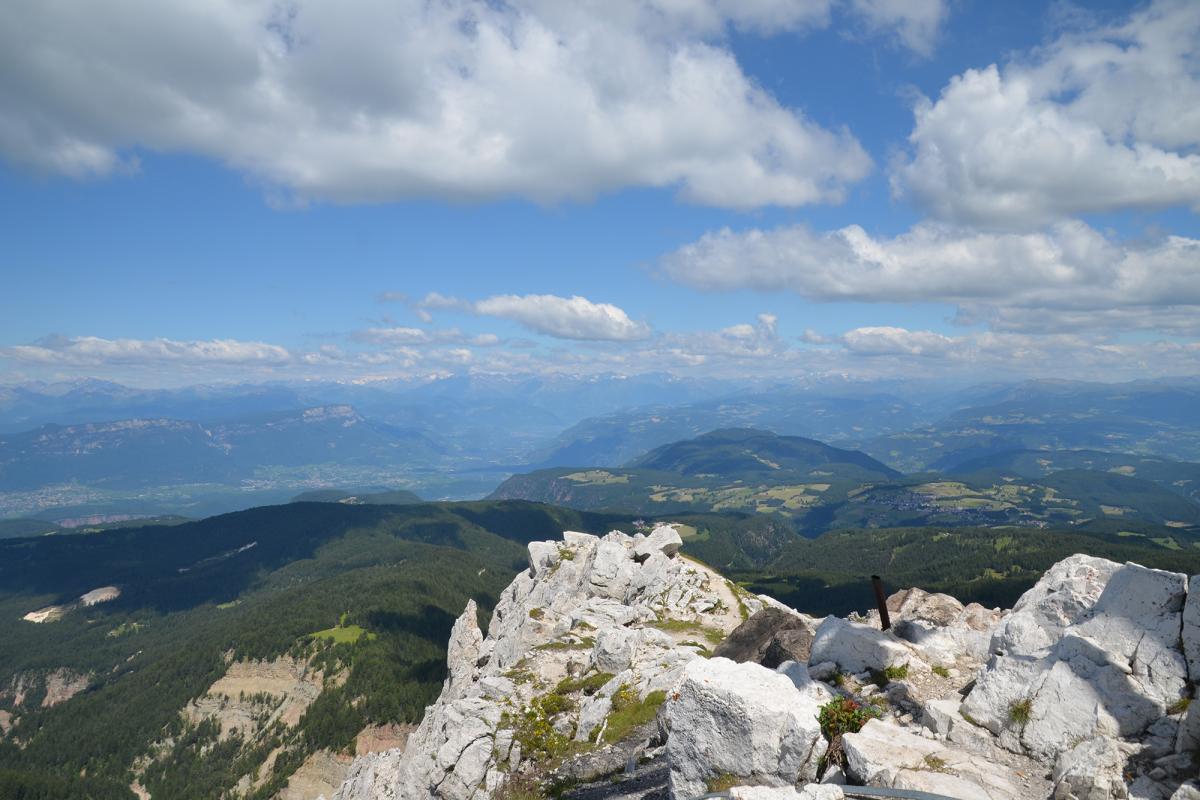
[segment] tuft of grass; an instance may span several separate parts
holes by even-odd
[[[949,673],[948,669],[942,666],[938,665],[931,668],[932,672],[940,677],[945,678],[949,678]]]
[[[1167,707],[1166,712],[1167,715],[1172,715],[1181,714],[1187,711],[1193,699],[1189,697],[1182,697]]]
[[[535,676],[530,670],[522,668],[513,668],[502,675],[517,684],[527,684],[532,682]]]
[[[557,694],[568,694],[581,691],[585,696],[592,696],[614,677],[612,673],[600,672],[586,677],[578,678],[567,677],[561,680],[554,689]]]
[[[544,618],[545,613],[543,609],[538,607],[530,609],[528,613],[529,617],[535,620],[540,620]]]
[[[1022,725],[1026,724],[1031,717],[1032,703],[1031,699],[1027,698],[1018,701],[1014,701],[1009,707],[1008,712],[1009,719],[1014,723]]]
[[[908,674],[908,662],[901,665],[897,665],[887,666],[884,670],[884,676],[890,681],[902,680],[906,678]]]
[[[533,649],[539,651],[551,651],[591,649],[595,645],[595,640],[591,637],[582,637],[577,641],[566,641],[560,640],[541,644],[534,647]]]
[[[644,698],[639,698],[636,691],[628,685],[623,685],[612,696],[612,710],[608,716],[604,736],[605,743],[613,743],[621,741],[636,728],[653,720],[660,706],[666,701],[666,691],[658,690],[650,693]]]

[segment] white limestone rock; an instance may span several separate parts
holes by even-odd
[[[1124,798],[1129,795],[1123,777],[1123,767],[1128,757],[1112,739],[1102,737],[1085,740],[1062,754],[1057,761],[1052,776],[1054,783],[1054,800],[1108,800],[1112,798]]]
[[[1024,800],[1021,780],[1012,770],[1000,764],[987,763],[970,754],[909,732],[892,723],[876,719],[868,722],[859,732],[844,735],[842,744],[847,760],[847,772],[851,778],[865,785],[930,792],[967,800]]]
[[[447,647],[447,662],[449,673],[443,690],[461,697],[468,685],[474,680],[483,645],[483,636],[478,624],[477,605],[473,599],[468,601],[465,609],[453,625]]]
[[[628,669],[633,659],[633,654],[639,639],[639,632],[628,628],[613,628],[603,630],[597,635],[592,655],[592,663],[598,671],[616,673]]]
[[[531,576],[536,577],[544,570],[551,568],[560,561],[560,554],[559,547],[556,543],[547,541],[533,541],[528,544],[528,548]]]
[[[795,661],[787,661],[776,667],[776,671],[790,679],[795,687],[806,700],[819,706],[823,705],[833,699],[833,694],[826,685],[812,678],[806,665]]]
[[[673,800],[685,800],[706,793],[706,781],[721,775],[744,776],[757,785],[784,786],[815,780],[818,763],[826,748],[816,717],[819,707],[799,692],[788,677],[751,663],[738,664],[723,658],[692,660],[667,705],[668,728],[667,755],[670,768],[670,793]]]
[[[811,647],[810,663],[834,662],[843,672],[858,673],[870,670],[881,670],[889,666],[899,666],[917,660],[914,651],[890,634],[864,624],[829,616],[817,628]]]
[[[632,561],[630,548],[618,541],[612,540],[610,534],[599,542],[595,551],[595,557],[590,576],[590,582],[593,590],[596,595],[621,601],[625,599],[627,589],[634,576],[634,569],[637,565]]]
[[[1187,662],[1190,681],[1194,684],[1200,684],[1200,575],[1195,575],[1190,578],[1188,586],[1188,592],[1183,614],[1182,640],[1184,654]]]
[[[593,547],[600,541],[600,537],[587,533],[572,531],[565,531],[563,534],[563,541],[566,546],[574,548],[577,547]]]
[[[1084,556],[1073,556],[1052,568],[1019,602],[993,640],[1006,653],[992,658],[963,704],[963,711],[997,736],[1004,747],[1053,761],[1074,742],[1095,737],[1128,738],[1142,736],[1184,692],[1186,668],[1178,643],[1184,592],[1184,576],[1130,564],[1122,566]]]
[[[655,527],[649,536],[633,545],[634,560],[644,561],[655,553],[660,553],[668,557],[674,557],[682,546],[683,542],[675,527],[668,525],[660,525]]]
[[[1043,653],[1058,642],[1064,629],[1085,619],[1102,593],[1109,579],[1122,566],[1106,559],[1076,554],[1057,563],[1030,589],[1022,595],[1009,614],[997,627],[991,642],[991,651],[996,654],[1015,655],[1033,655]]]
[[[1191,780],[1179,786],[1171,796],[1169,800],[1200,800],[1200,780]]]
[[[949,595],[925,592],[917,587],[894,593],[887,601],[894,634],[909,643],[930,664],[952,667],[961,659],[977,662],[987,660],[992,632],[1003,616],[999,609],[988,609],[976,603],[965,606]],[[873,610],[868,616],[869,621],[878,622],[878,614]]]

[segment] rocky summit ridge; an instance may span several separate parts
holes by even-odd
[[[921,791],[960,800],[1106,800],[1200,800],[1196,753],[1200,743],[1200,705],[1191,702],[1200,680],[1200,578],[1075,554],[1052,567],[1010,610],[991,609],[913,588],[888,597],[892,629],[880,631],[877,613],[816,619],[744,590],[679,552],[682,542],[673,526],[661,525],[644,535],[564,533],[562,540],[529,543],[530,566],[501,595],[484,636],[473,600],[452,628],[446,684],[405,747],[356,759],[333,800],[516,799],[555,795],[574,798],[693,798],[718,789],[744,799],[832,800],[855,795],[854,785]]]

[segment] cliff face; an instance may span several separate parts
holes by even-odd
[[[889,597],[892,630],[881,632],[875,616],[814,620],[764,597],[749,596],[712,571],[679,555],[680,539],[667,525],[646,536],[565,534],[562,541],[529,544],[530,566],[503,592],[485,638],[471,602],[452,630],[444,690],[405,747],[357,759],[336,799],[536,797],[577,784],[565,797],[693,798],[716,788],[733,788],[733,797],[837,800],[841,782],[924,791],[967,800],[1099,799],[1200,800],[1195,757],[1200,740],[1200,704],[1191,704],[1200,674],[1200,581],[1183,575],[1076,555],[1057,564],[1009,611],[989,609],[911,588]],[[851,724],[830,724],[832,706],[855,716]]]

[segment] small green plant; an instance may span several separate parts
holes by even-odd
[[[571,738],[555,730],[552,721],[552,717],[574,707],[574,703],[568,698],[555,693],[551,693],[534,698],[522,712],[514,732],[514,739],[520,743],[522,754],[541,764],[546,764],[555,761],[568,752],[572,743]]]
[[[942,678],[950,678],[949,671],[945,666],[936,665],[932,667],[932,672]]]
[[[567,677],[561,680],[555,688],[555,692],[559,694],[569,694],[575,692],[581,692],[587,696],[592,696],[613,678],[613,673],[599,672],[586,677],[578,678]]]
[[[743,785],[747,782],[746,778],[737,776],[730,773],[723,773],[706,781],[706,785],[708,793],[714,793],[727,791],[733,787]]]
[[[903,663],[905,664],[888,666],[883,670],[885,678],[889,681],[893,681],[902,680],[906,678],[908,674],[908,663]]]
[[[565,545],[559,545],[558,552],[561,560],[572,561],[575,559],[575,549]]]
[[[936,772],[948,772],[946,762],[938,756],[931,754],[927,754],[924,758],[924,763],[927,769]]]
[[[870,720],[880,716],[880,711],[872,706],[861,704],[850,698],[840,697],[830,701],[821,707],[818,716],[822,734],[829,743],[825,759],[826,764],[845,765],[845,756],[842,746],[842,737],[848,733],[856,733]]]
[[[503,676],[517,684],[526,684],[532,682],[535,677],[532,672],[527,669],[521,668],[515,668],[505,672]]]
[[[607,718],[607,725],[604,730],[604,742],[613,743],[621,741],[636,728],[653,720],[659,708],[666,700],[666,691],[658,690],[649,693],[645,698],[639,698],[636,690],[627,685],[623,685],[612,696],[612,709]]]
[[[1179,699],[1166,708],[1166,715],[1172,715],[1181,714],[1187,711],[1193,699],[1189,697],[1184,697]]]
[[[1027,724],[1031,716],[1032,704],[1032,699],[1027,698],[1021,700],[1015,701],[1009,706],[1008,713],[1009,719],[1014,723],[1021,725]]]
[[[830,676],[830,683],[839,688],[845,688],[849,679],[847,677],[843,672],[837,671]]]
[[[535,620],[540,620],[544,618],[544,609],[537,607],[530,609],[528,613],[529,617]]]

